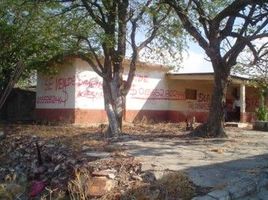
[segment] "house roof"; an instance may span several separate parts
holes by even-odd
[[[169,79],[180,80],[209,80],[213,81],[214,79],[214,72],[210,72],[192,73],[183,73],[173,72],[169,72],[166,74]],[[230,76],[233,83],[238,83],[236,84],[244,83],[250,80],[249,78],[244,77],[236,75],[232,75]]]

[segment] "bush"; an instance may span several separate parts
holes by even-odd
[[[256,114],[257,120],[263,121],[267,121],[267,118],[268,110],[266,106],[261,106],[256,110]]]

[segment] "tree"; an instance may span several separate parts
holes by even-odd
[[[87,62],[88,62],[93,69],[103,80],[103,89],[105,109],[109,120],[109,128],[108,133],[111,137],[120,135],[122,130],[122,119],[126,96],[130,88],[135,75],[136,65],[140,51],[148,45],[152,40],[158,36],[160,26],[165,20],[170,10],[164,5],[160,5],[151,0],[144,1],[114,0],[78,0],[74,1],[63,0],[61,1],[64,8],[58,14],[71,13],[82,18],[83,20],[91,23],[94,28],[92,32],[82,33],[75,36],[79,39],[80,50],[75,54]],[[123,75],[125,68],[123,62],[127,56],[126,51],[129,46],[132,51],[127,78],[125,81]],[[137,41],[137,32],[143,32],[143,38]]]
[[[177,14],[179,24],[180,22],[184,28],[196,41],[205,51],[211,62],[214,70],[214,85],[209,114],[207,122],[193,132],[195,135],[209,137],[226,137],[223,125],[223,104],[225,100],[225,95],[227,87],[227,84],[231,69],[236,65],[239,57],[245,48],[248,47],[254,55],[255,50],[254,41],[261,38],[268,37],[268,4],[267,0],[220,0],[216,1],[204,0],[191,0],[187,1],[175,0],[163,0],[162,2],[171,6]]]
[[[52,70],[47,67],[47,62],[52,58],[59,54],[67,48],[71,48],[72,44],[72,40],[70,39],[66,40],[65,34],[67,30],[62,26],[64,19],[60,20],[59,18],[51,18],[48,12],[49,8],[54,8],[57,4],[43,4],[41,5],[36,2],[25,1],[21,0],[4,0],[0,2],[0,46],[1,44],[0,53],[0,108],[1,108],[14,85],[22,77],[26,77],[31,70],[38,68],[44,71]]]
[[[260,119],[264,120],[265,119],[268,112],[266,106],[266,101],[268,89],[268,44],[267,40],[263,39],[260,39],[255,45],[254,51],[253,54],[249,54],[249,49],[243,53],[243,57],[241,58],[239,64],[233,69],[234,73],[239,73],[246,76],[251,79],[251,85],[259,89],[260,101],[259,107],[256,112],[257,118],[258,119],[262,118]]]
[[[260,40],[255,44],[254,53],[254,54],[247,53],[250,51],[249,49],[243,53],[243,57],[242,57],[237,65],[234,69],[234,73],[239,73],[248,77],[252,80],[252,84],[258,87],[263,89],[268,88],[268,42],[264,40]]]

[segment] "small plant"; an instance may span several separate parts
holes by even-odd
[[[88,200],[89,198],[87,194],[86,182],[90,179],[90,176],[88,172],[84,169],[85,170],[75,170],[74,175],[74,179],[69,182],[68,185],[68,189],[70,197],[71,200]]]
[[[256,109],[256,116],[258,120],[263,121],[267,121],[268,111],[267,107],[265,106],[260,106],[260,107]]]

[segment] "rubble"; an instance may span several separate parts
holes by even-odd
[[[0,165],[0,199],[13,199],[21,194],[20,200],[26,200],[32,197],[51,196],[61,193],[66,195],[72,191],[74,196],[83,192],[86,198],[90,197],[102,199],[119,199],[124,197],[126,193],[136,187],[155,182],[155,177],[148,172],[141,172],[141,163],[133,157],[124,152],[124,146],[119,146],[112,143],[108,140],[100,133],[96,133],[97,127],[86,127],[82,128],[71,126],[53,126],[31,125],[11,125],[4,128],[6,129],[5,140],[0,140],[0,156],[1,160]],[[141,125],[136,127],[128,126],[124,126],[124,131],[130,133],[134,130],[134,135],[139,136],[146,128]],[[78,183],[76,180],[76,174],[79,170],[88,173],[85,177],[80,180],[80,189],[70,183]],[[162,134],[176,134],[169,130]],[[179,128],[174,126],[173,130]],[[130,137],[126,135],[125,139]],[[156,188],[154,192],[158,193]]]

